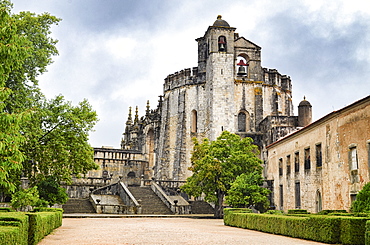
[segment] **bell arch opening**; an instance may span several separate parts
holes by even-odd
[[[237,56],[236,65],[236,72],[237,76],[248,76],[248,74],[249,58],[247,54],[243,53],[242,53]]]

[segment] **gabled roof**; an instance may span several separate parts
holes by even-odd
[[[235,40],[234,39],[235,46],[242,47],[256,47],[257,49],[261,49],[261,47],[243,37],[240,37]]]

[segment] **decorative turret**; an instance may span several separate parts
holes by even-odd
[[[150,107],[149,100],[147,100],[146,112],[146,116],[149,116],[150,111]]]
[[[126,125],[132,125],[132,109],[133,108],[129,107],[129,111],[128,118],[126,122]]]
[[[138,113],[138,106],[136,106],[135,115],[134,123],[135,125],[138,124],[139,120]]]
[[[305,95],[304,98],[300,103],[298,107],[298,126],[300,127],[304,127],[308,125],[312,122],[312,107],[309,101],[307,101]]]

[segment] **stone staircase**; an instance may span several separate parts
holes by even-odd
[[[95,209],[93,207],[88,198],[83,199],[71,198],[69,199],[68,199],[67,203],[61,206],[63,207],[64,213],[96,213]]]
[[[135,199],[141,203],[142,207],[142,214],[173,214],[171,211],[161,200],[152,190],[150,187],[128,187],[129,190],[135,198]]]
[[[189,200],[189,202],[191,206],[192,214],[214,214],[214,208],[208,203],[204,201],[194,201],[190,202]]]

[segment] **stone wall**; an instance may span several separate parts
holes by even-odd
[[[323,209],[343,209],[348,210],[355,196],[365,183],[369,182],[370,130],[370,96],[338,111],[331,113],[306,127],[269,146],[268,151],[268,161],[266,165],[266,179],[273,182],[273,198],[276,208],[285,210],[299,208],[306,209],[311,212],[317,212]],[[299,162],[299,169],[296,168],[295,160],[298,156]],[[351,155],[354,150],[356,152],[355,156]]]

